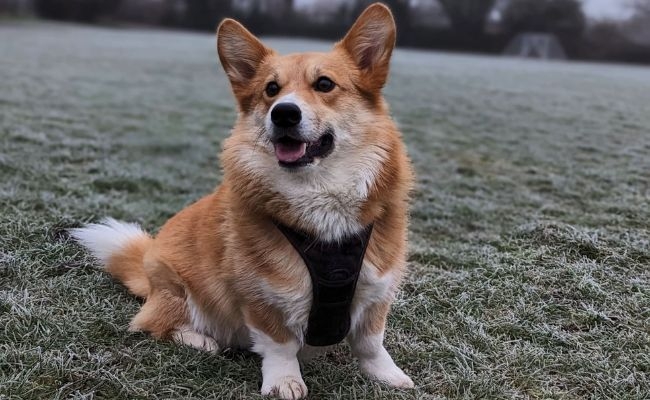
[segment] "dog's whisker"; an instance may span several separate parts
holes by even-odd
[[[262,127],[258,129],[256,133],[256,137],[253,143],[253,152],[256,152],[258,147],[262,141],[267,141],[264,139],[266,131],[265,128]]]

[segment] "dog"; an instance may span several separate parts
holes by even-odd
[[[238,118],[230,135],[225,141],[220,159],[224,173],[223,182],[212,192],[169,219],[154,239],[137,225],[109,219],[72,230],[71,235],[101,261],[106,271],[145,301],[128,329],[147,332],[156,338],[167,339],[208,351],[230,348],[250,349],[262,356],[262,394],[285,399],[300,399],[309,393],[301,375],[299,362],[346,338],[365,375],[397,388],[411,388],[415,384],[394,362],[383,345],[385,322],[406,267],[409,196],[414,180],[410,159],[382,94],[396,37],[396,27],[388,7],[378,3],[369,6],[330,52],[280,55],[266,46],[237,21],[226,18],[217,29],[218,56],[230,82],[238,107]]]

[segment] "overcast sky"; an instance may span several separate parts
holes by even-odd
[[[629,6],[636,0],[582,0],[584,4],[585,12],[590,18],[599,19],[624,19],[629,17],[632,12],[632,8]],[[324,1],[340,3],[347,0],[294,0],[297,8],[308,7],[318,1]]]
[[[589,17],[599,19],[611,18],[616,19],[624,19],[630,17],[632,13],[632,6],[633,0],[583,0],[585,12]]]

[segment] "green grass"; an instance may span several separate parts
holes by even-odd
[[[650,69],[619,66],[537,62],[398,50],[386,94],[403,132],[419,178],[412,211],[410,272],[388,322],[387,348],[418,385],[415,391],[392,390],[363,378],[344,344],[303,371],[312,398],[650,398]],[[261,380],[258,356],[230,351],[214,357],[125,330],[140,303],[96,267],[96,263],[68,238],[64,229],[107,216],[138,222],[153,232],[170,216],[214,187],[220,180],[216,154],[236,115],[226,79],[218,66],[213,36],[152,31],[123,31],[26,22],[0,25],[0,355],[0,399],[83,398],[257,398]],[[320,42],[270,40],[279,50],[325,48]]]

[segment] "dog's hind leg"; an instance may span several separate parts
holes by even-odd
[[[133,318],[129,327],[129,331],[142,331],[147,332],[156,338],[163,339],[171,339],[176,330],[188,324],[189,320],[186,309],[184,298],[178,296],[164,289],[160,290],[153,289],[140,310]]]
[[[185,289],[178,275],[164,263],[157,260],[149,254],[145,259],[145,270],[151,284],[151,289],[145,303],[137,315],[131,320],[130,331],[146,331],[156,338],[165,339],[170,339],[177,343],[191,346],[200,350],[214,352],[218,350],[217,342],[212,338],[194,330],[190,320]]]
[[[190,324],[177,328],[172,334],[172,339],[177,343],[187,345],[203,351],[212,352],[219,352],[219,347],[215,339],[200,333],[194,330]]]
[[[188,314],[184,298],[178,297],[166,291],[154,292],[152,296],[148,297],[146,302],[143,306],[138,314],[132,320],[129,329],[133,331],[145,331],[149,333],[153,336],[160,339],[172,340],[177,343],[190,346],[200,350],[211,352],[217,352],[219,348],[216,340],[193,329]]]

